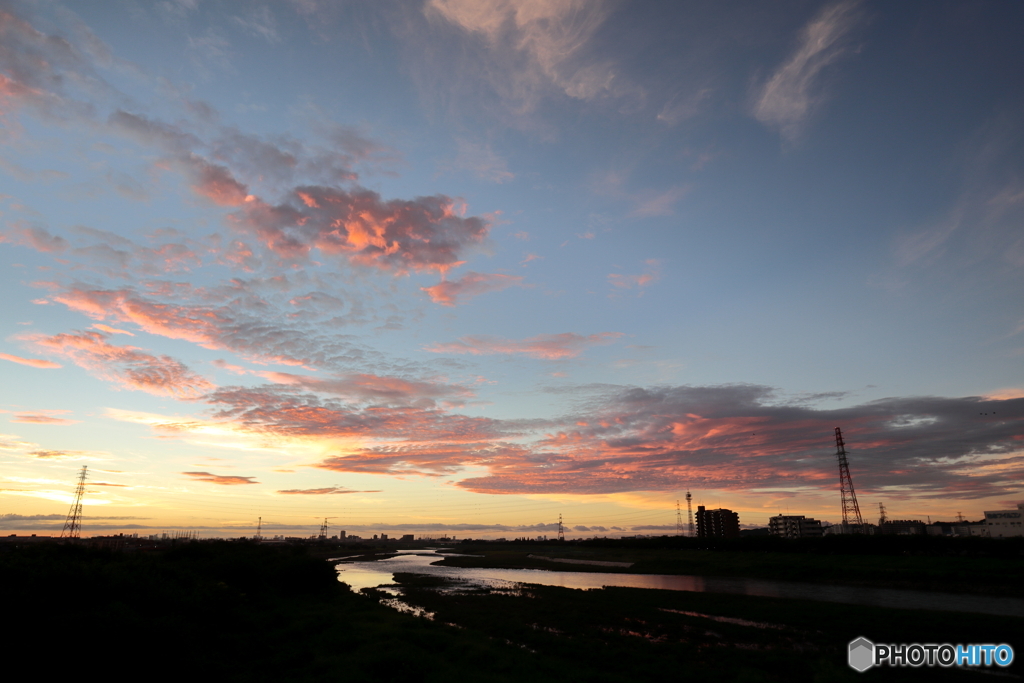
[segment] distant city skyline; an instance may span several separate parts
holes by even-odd
[[[990,2],[632,3],[598,0],[401,0],[367,3],[221,1],[71,3],[0,0],[0,252],[3,258],[0,358],[0,533],[60,534],[81,465],[89,465],[82,534],[195,530],[202,535],[266,535],[314,535],[324,519],[350,533],[435,533],[477,538],[552,535],[562,514],[570,536],[676,533],[676,500],[736,511],[745,529],[782,512],[837,523],[842,517],[833,432],[840,426],[865,522],[883,501],[891,519],[971,519],[1024,502],[1024,57],[1018,45],[1024,6]]]

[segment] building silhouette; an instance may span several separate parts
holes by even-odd
[[[706,510],[704,506],[698,506],[696,515],[697,521],[697,537],[702,538],[716,537],[735,538],[739,537],[739,522],[738,513],[725,509]]]
[[[823,532],[821,521],[800,515],[779,515],[769,519],[769,530],[771,535],[787,538],[821,537]]]

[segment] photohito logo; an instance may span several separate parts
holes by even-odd
[[[1013,662],[1014,654],[1012,647],[1006,644],[990,644],[954,645],[946,643],[942,644],[875,644],[863,637],[859,637],[848,644],[848,662],[850,667],[862,673],[873,666],[940,666],[944,667],[957,666],[992,666],[1007,667]]]

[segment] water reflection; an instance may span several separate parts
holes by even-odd
[[[941,610],[1024,617],[1024,599],[951,594],[891,589],[825,585],[755,579],[688,576],[684,575],[652,575],[558,571],[531,569],[494,569],[447,567],[432,565],[443,555],[455,555],[440,550],[400,551],[399,555],[385,560],[338,563],[339,579],[356,590],[394,583],[393,574],[403,572],[446,578],[462,583],[466,587],[506,590],[516,590],[519,584],[535,584],[580,589],[595,589],[607,586],[738,594],[909,609]]]

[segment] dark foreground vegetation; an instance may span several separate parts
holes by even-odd
[[[338,582],[333,564],[308,556],[306,548],[269,547],[237,542],[198,542],[151,553],[118,553],[55,543],[0,552],[0,580],[3,586],[4,650],[8,666],[21,661],[47,680],[99,670],[104,679],[123,680],[338,681],[495,681],[552,680],[567,673],[556,658],[522,657],[523,650],[474,631],[462,630],[396,612]]]
[[[833,536],[823,538],[789,539],[762,537],[731,539],[703,539],[676,537],[633,539],[595,539],[565,542],[462,542],[455,551],[478,557],[449,557],[442,563],[450,566],[553,569],[583,571],[740,577],[972,594],[1024,598],[1024,539],[961,538],[917,536]],[[627,568],[558,563],[557,558],[634,563]]]
[[[400,613],[378,603],[382,590],[359,596],[338,581],[332,564],[311,556],[304,547],[270,547],[242,542],[193,542],[151,552],[116,552],[55,543],[0,551],[0,577],[4,591],[5,651],[9,665],[22,660],[47,679],[100,669],[104,678],[118,680],[143,678],[253,681],[573,681],[620,683],[651,680],[739,681],[988,680],[971,671],[930,669],[874,670],[858,675],[845,665],[845,644],[862,634],[878,642],[1011,642],[1021,630],[1022,619],[859,607],[769,598],[629,589],[585,591],[529,586],[520,592],[450,591],[444,582],[415,575],[398,575],[407,602],[437,614],[433,621]]]

